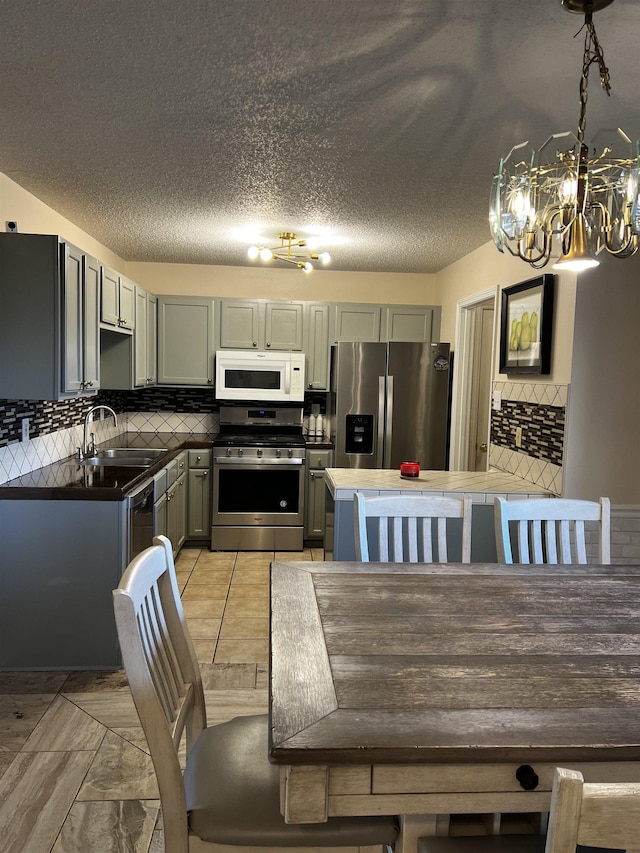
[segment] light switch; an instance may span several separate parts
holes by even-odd
[[[502,393],[500,390],[495,390],[493,394],[492,405],[493,410],[497,411],[501,411]]]

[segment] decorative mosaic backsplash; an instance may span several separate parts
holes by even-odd
[[[493,396],[501,394],[501,408],[491,411],[490,466],[514,474],[543,487],[558,495],[562,495],[562,471],[564,448],[564,435],[568,386],[564,385],[518,382],[493,382]],[[520,447],[516,446],[515,436],[517,427],[522,428],[522,442]]]

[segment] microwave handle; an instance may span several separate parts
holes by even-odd
[[[285,363],[284,370],[284,391],[288,396],[291,392],[291,362],[288,358]]]

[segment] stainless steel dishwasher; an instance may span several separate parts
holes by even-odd
[[[154,532],[153,528],[154,488],[154,479],[148,479],[133,492],[127,496],[128,508],[129,543],[128,558],[128,563],[138,554],[151,545]]]

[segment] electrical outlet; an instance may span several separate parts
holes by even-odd
[[[6,221],[5,225],[6,229],[6,232],[14,233],[18,232],[18,225],[17,221],[13,220],[9,221]]]
[[[522,447],[522,427],[517,427],[515,431],[515,443],[516,447]]]
[[[21,421],[21,442],[28,442],[30,433],[29,424],[29,419],[24,417]]]
[[[494,411],[501,411],[502,396],[502,392],[496,389],[493,394],[492,403],[492,407]]]

